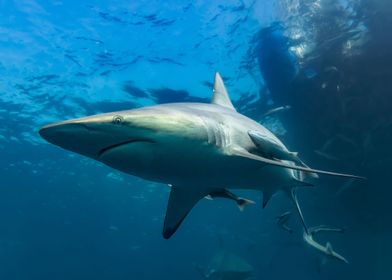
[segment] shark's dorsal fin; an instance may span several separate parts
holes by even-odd
[[[213,94],[211,103],[214,104],[219,105],[223,107],[231,109],[235,111],[235,109],[231,101],[223,81],[219,73],[220,72],[216,72],[215,77],[213,89]]]
[[[333,253],[333,249],[331,244],[332,243],[328,242],[326,244],[326,249],[327,253],[332,254]]]
[[[190,211],[198,201],[204,197],[209,194],[210,190],[206,191],[200,190],[195,191],[191,191],[188,189],[175,186],[172,186],[169,198],[164,224],[163,233],[163,237],[166,239],[170,238],[176,231]]]

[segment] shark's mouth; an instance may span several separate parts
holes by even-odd
[[[138,143],[142,142],[147,143],[156,143],[152,140],[148,139],[132,139],[128,140],[111,145],[106,147],[102,149],[98,152],[98,158],[99,158],[107,152],[113,149],[117,148],[121,146],[130,144],[134,143]]]

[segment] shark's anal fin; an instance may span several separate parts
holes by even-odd
[[[219,73],[217,72],[216,71],[215,77],[213,90],[213,94],[211,103],[214,104],[231,109],[235,111],[236,111],[231,101],[223,81]]]
[[[174,185],[171,189],[167,207],[163,230],[163,237],[168,240],[176,231],[190,211],[194,207],[197,202],[208,194],[208,192],[202,191],[194,191],[187,188],[183,188],[175,186]]]
[[[231,154],[234,155],[249,159],[254,160],[261,162],[265,164],[278,166],[294,170],[298,170],[313,173],[317,173],[332,176],[346,177],[350,178],[363,179],[367,179],[364,177],[349,174],[339,173],[321,170],[318,170],[300,166],[292,165],[276,160],[265,158],[251,153],[241,148],[232,148],[230,151]]]

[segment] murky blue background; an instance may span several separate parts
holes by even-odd
[[[390,175],[392,164],[392,37],[392,3],[388,0],[164,1],[86,1],[0,0],[0,279],[35,279],[203,279],[196,266],[206,267],[215,253],[222,250],[235,253],[254,267],[254,279],[390,279],[392,275],[391,206]],[[322,256],[304,244],[298,218],[294,215],[289,222],[296,232],[289,234],[276,225],[276,216],[293,208],[287,196],[275,195],[265,210],[258,204],[241,213],[231,201],[203,200],[196,206],[172,239],[163,240],[161,233],[169,189],[165,186],[144,181],[118,172],[93,161],[44,143],[36,131],[44,124],[64,119],[161,103],[181,101],[209,102],[215,70],[220,71],[237,109],[267,126],[312,167],[360,174],[370,178],[366,183],[321,177],[317,188],[300,190],[299,195],[305,216],[309,225],[328,224],[347,228],[344,234],[321,237],[322,242],[330,241],[335,249],[349,260],[349,265],[332,261],[322,266]],[[290,104],[290,110],[263,118],[268,109]],[[260,203],[261,194],[254,192],[237,192]]]

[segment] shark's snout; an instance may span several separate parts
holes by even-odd
[[[107,143],[105,135],[99,131],[94,130],[94,128],[83,122],[63,121],[65,122],[61,122],[47,125],[41,128],[39,131],[40,136],[48,142],[66,149],[95,159],[98,157],[99,151],[103,149]]]
[[[59,122],[61,123],[56,123],[47,125],[39,129],[39,135],[47,141],[53,144],[58,145],[58,143],[74,135],[76,135],[82,133],[86,133],[90,132],[86,125],[78,123],[73,123]]]

